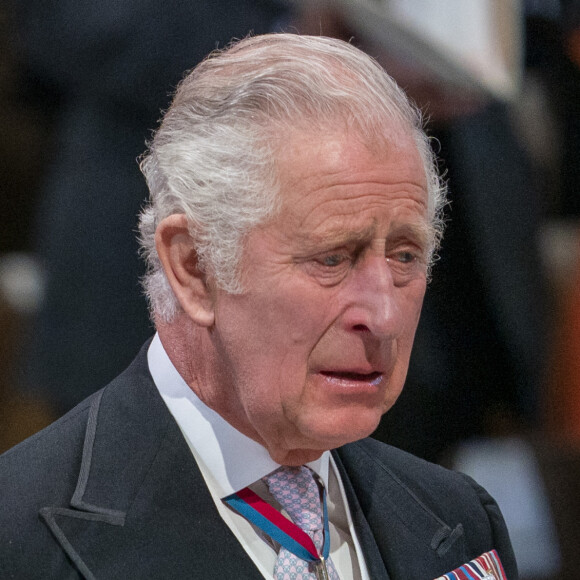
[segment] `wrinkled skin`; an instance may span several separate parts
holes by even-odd
[[[188,369],[186,379],[202,400],[242,432],[264,445],[274,460],[285,465],[301,464],[318,458],[323,451],[369,435],[375,429],[383,413],[394,404],[403,386],[425,289],[429,239],[426,184],[422,163],[413,142],[407,138],[379,153],[368,150],[357,138],[340,133],[315,138],[298,133],[286,142],[279,161],[282,207],[276,217],[251,232],[246,240],[242,262],[243,293],[234,295],[215,288],[211,296],[212,320],[190,357],[199,367]]]

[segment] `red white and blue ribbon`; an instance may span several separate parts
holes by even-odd
[[[317,562],[328,559],[330,548],[326,494],[325,489],[322,495],[324,531],[324,540],[321,554],[319,554],[311,537],[303,530],[266,502],[247,487],[223,499],[223,501],[279,544],[300,558],[310,562]]]
[[[507,580],[500,558],[495,549],[491,550],[454,570],[443,575],[434,580]]]

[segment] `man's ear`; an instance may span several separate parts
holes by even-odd
[[[155,237],[156,249],[168,280],[178,301],[185,312],[194,322],[201,326],[208,327],[214,324],[214,296],[209,286],[206,274],[200,269],[198,259],[193,240],[189,232],[187,220],[185,214],[173,214],[162,220],[156,230]]]

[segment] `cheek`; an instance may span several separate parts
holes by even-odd
[[[306,299],[297,293],[288,294],[281,300],[275,300],[272,310],[275,313],[264,322],[265,333],[262,337],[262,348],[254,354],[261,359],[261,383],[266,384],[273,401],[277,400],[287,409],[296,405],[304,398],[309,366],[312,355],[331,324],[327,320],[327,310],[324,306],[328,301],[317,301],[312,298]]]
[[[399,394],[402,389],[407,373],[416,331],[420,316],[424,293],[424,290],[419,289],[414,294],[410,296],[409,301],[406,307],[406,317],[407,323],[398,341],[397,350],[397,354],[398,358],[393,377],[395,384],[400,384]]]
[[[261,292],[245,302],[242,316],[232,311],[229,316],[230,340],[230,351],[236,351],[237,369],[244,368],[244,382],[255,380],[257,384],[253,391],[268,389],[273,393],[279,393],[280,399],[291,392],[296,393],[298,386],[304,382],[310,354],[326,330],[324,301],[315,301],[312,295],[304,297],[299,290],[293,292],[289,283],[285,292]],[[224,318],[229,313],[223,312]]]
[[[415,294],[412,303],[411,308],[412,316],[410,317],[413,321],[412,326],[409,332],[410,336],[410,340],[412,344],[419,321],[422,309],[424,297],[426,289],[426,284],[424,283],[418,290]]]
[[[398,348],[398,363],[399,367],[404,367],[404,374],[406,374],[413,346],[420,315],[420,307],[412,310],[408,311],[408,322],[403,332],[399,338],[397,346]]]
[[[412,342],[419,320],[426,290],[426,279],[423,277],[411,283],[408,287],[401,289],[402,307],[405,317],[408,322],[405,329],[405,335],[410,337]]]
[[[311,349],[330,324],[327,320],[331,299],[324,292],[309,288],[305,288],[301,285],[287,280],[284,288],[263,293],[257,300],[256,307],[262,326],[266,333],[274,343],[281,343],[291,348],[298,348]]]

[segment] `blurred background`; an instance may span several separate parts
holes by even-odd
[[[580,0],[445,0],[317,0],[297,2],[269,0],[101,0],[21,0],[0,4],[0,337],[0,452],[50,423],[121,372],[153,331],[138,281],[143,272],[135,239],[138,212],[148,193],[136,162],[181,76],[213,49],[252,32],[286,31],[334,36],[349,40],[378,59],[426,114],[427,125],[450,189],[446,234],[427,294],[404,393],[373,436],[426,458],[471,474],[498,499],[510,529],[523,580],[580,578],[580,213]]]

